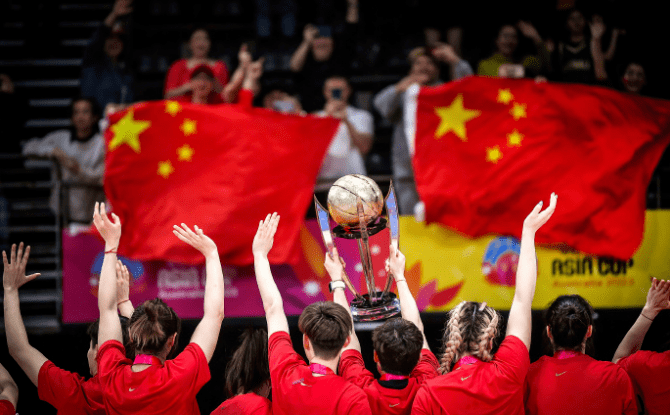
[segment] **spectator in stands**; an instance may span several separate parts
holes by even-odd
[[[270,375],[268,357],[268,338],[267,331],[262,328],[249,328],[241,335],[241,344],[234,353],[226,368],[225,378],[226,382],[226,391],[229,398],[210,414],[212,415],[241,414],[272,415],[272,403],[268,398],[271,392]]]
[[[270,109],[287,114],[303,115],[307,114],[303,110],[300,102],[296,96],[291,95],[285,90],[277,88],[271,90],[263,97],[262,104],[264,108]]]
[[[256,279],[265,311],[269,338],[268,353],[273,394],[273,414],[312,414],[319,413],[337,415],[370,415],[371,411],[365,394],[358,388],[336,375],[340,356],[344,348],[349,342],[353,326],[349,312],[340,305],[332,302],[319,302],[311,304],[303,310],[298,322],[299,329],[303,334],[302,343],[310,365],[308,366],[300,355],[295,351],[290,338],[288,322],[284,311],[282,297],[273,278],[268,256],[274,242],[274,237],[280,219],[276,212],[260,222],[252,246]]]
[[[91,340],[87,356],[89,368],[92,378],[86,380],[79,375],[59,368],[30,344],[21,316],[19,295],[18,291],[21,286],[39,276],[39,274],[26,275],[26,268],[30,252],[30,245],[24,250],[24,244],[20,243],[17,250],[16,244],[12,246],[9,261],[5,251],[3,251],[4,270],[3,278],[4,298],[4,313],[5,329],[9,353],[37,388],[39,398],[55,407],[59,414],[84,414],[101,415],[105,414],[102,399],[102,385],[98,376],[98,366],[96,360],[98,352],[98,321],[91,324],[87,332]],[[119,316],[124,342],[128,343],[127,317]],[[132,311],[132,303],[127,305]],[[125,276],[117,276],[117,280]],[[123,308],[118,309],[123,312]]]
[[[625,68],[625,70],[621,79],[622,85],[622,89],[626,92],[637,95],[639,95],[646,84],[646,73],[644,67],[638,62],[632,61]]]
[[[299,96],[305,110],[311,113],[323,107],[324,101],[318,93],[327,78],[337,74],[347,74],[355,52],[357,39],[356,35],[357,25],[359,19],[358,6],[358,0],[347,0],[346,25],[344,33],[339,38],[334,38],[331,28],[326,26],[317,27],[310,24],[305,27],[303,34],[303,41],[293,54],[290,61],[290,70],[296,73],[295,80],[299,88]]]
[[[544,356],[530,366],[525,384],[525,404],[526,414],[533,415],[537,414],[608,415],[617,414],[638,415],[632,383],[624,370],[612,363],[599,361],[585,354],[587,340],[592,336],[594,311],[589,303],[579,295],[562,295],[555,300],[546,311],[545,318],[546,332],[554,351],[553,356]]]
[[[10,153],[19,153],[21,149],[20,142],[24,139],[25,133],[25,123],[27,118],[28,108],[26,100],[16,93],[14,84],[8,74],[0,73],[0,125],[2,125],[3,134],[3,151]]]
[[[667,414],[670,407],[670,380],[667,376],[670,370],[670,350],[660,353],[640,350],[644,339],[653,321],[661,311],[670,309],[670,281],[653,278],[651,286],[648,292],[646,302],[639,316],[618,347],[612,361],[624,369],[631,378],[636,394],[641,400],[642,406],[647,414],[652,415]]]
[[[493,55],[479,62],[477,72],[478,75],[489,76],[515,77],[516,78],[527,76],[533,77],[541,74],[549,69],[549,55],[544,43],[539,33],[533,25],[529,22],[519,21],[516,26],[511,24],[505,24],[500,27],[495,43],[495,51]],[[518,36],[519,31],[527,38],[533,42],[537,51],[537,56],[526,56],[522,57],[518,56],[518,45],[519,41]]]
[[[608,78],[605,69],[605,56],[602,50],[601,40],[605,30],[605,26],[600,16],[594,16],[592,22],[589,23],[589,29],[590,39],[587,35],[586,26],[586,19],[581,11],[573,8],[568,15],[566,23],[567,37],[559,42],[555,51],[554,62],[555,75],[556,79],[561,81],[591,84],[604,81]]]
[[[423,331],[423,325],[416,302],[410,290],[404,275],[405,269],[405,256],[391,245],[389,258],[386,263],[386,272],[393,275],[397,286],[402,318],[395,318],[388,320],[373,331],[374,360],[381,378],[376,380],[371,372],[366,369],[361,352],[360,344],[354,330],[351,331],[351,341],[342,354],[339,365],[339,375],[360,388],[366,393],[373,414],[410,414],[415,395],[425,381],[437,377],[439,364],[435,356],[430,350]],[[335,251],[332,257],[326,253],[324,265],[330,276],[333,295],[333,301],[343,306],[346,310],[350,310],[345,293],[345,277],[344,264]]]
[[[529,351],[531,339],[532,317],[531,309],[537,278],[537,263],[535,249],[535,234],[549,219],[555,210],[558,197],[552,193],[550,206],[542,212],[542,202],[538,203],[524,221],[516,279],[516,286],[507,324],[506,335],[496,353],[492,355],[493,343],[500,328],[501,316],[485,303],[463,302],[450,311],[443,338],[444,349],[440,369],[443,375],[428,381],[416,395],[412,411],[413,415],[458,413],[464,415],[505,414],[524,414],[523,389],[524,381],[530,365]]]
[[[372,115],[367,111],[355,108],[347,103],[351,95],[351,87],[347,79],[341,76],[328,77],[323,86],[323,92],[326,102],[324,109],[315,115],[322,116],[329,116],[342,120],[338,131],[332,141],[319,173],[319,177],[329,179],[335,179],[348,174],[366,174],[364,157],[370,151],[374,138],[374,120]]]
[[[18,401],[18,396],[19,392],[16,384],[3,365],[0,362],[0,415],[15,415]]]
[[[375,96],[373,104],[379,113],[388,121],[394,124],[391,150],[393,177],[400,213],[404,215],[413,214],[419,199],[416,188],[408,143],[405,133],[405,129],[403,113],[404,95],[406,91],[411,85],[416,84],[423,86],[435,86],[441,84],[439,62],[447,63],[451,67],[456,80],[473,73],[472,69],[469,64],[458,56],[449,44],[439,44],[430,55],[424,48],[417,48],[410,53],[409,60],[411,67],[408,75],[399,82],[385,88]]]
[[[60,166],[61,179],[71,185],[70,189],[65,189],[64,196],[68,206],[68,211],[63,213],[70,221],[86,224],[91,223],[90,212],[96,200],[104,199],[104,193],[101,187],[104,173],[105,149],[104,139],[98,130],[98,122],[100,115],[98,104],[91,98],[77,98],[72,101],[72,128],[54,131],[43,138],[35,138],[28,141],[23,148],[23,156],[51,157],[57,160]],[[51,207],[56,212],[60,211],[58,204],[59,200],[58,193],[53,190],[51,198]]]
[[[165,99],[174,99],[178,97],[185,97],[182,99],[189,102],[195,85],[191,80],[192,72],[201,65],[207,65],[211,70],[214,75],[215,80],[213,93],[221,94],[229,80],[228,75],[228,69],[223,61],[211,59],[209,56],[211,45],[209,34],[206,29],[200,28],[193,31],[189,41],[190,57],[186,59],[181,59],[172,64],[168,71],[166,79],[164,94]]]
[[[104,108],[110,103],[128,104],[134,100],[133,87],[133,76],[123,58],[125,44],[119,19],[128,16],[132,11],[132,0],[116,0],[111,12],[96,31],[85,49],[82,63],[81,88],[82,96],[94,98],[100,108]]]

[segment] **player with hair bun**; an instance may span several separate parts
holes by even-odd
[[[531,415],[601,415],[612,415],[619,414],[634,415],[638,414],[631,382],[624,370],[610,362],[598,361],[585,354],[587,340],[592,336],[594,310],[586,299],[578,295],[564,295],[559,297],[550,305],[545,314],[546,334],[551,342],[554,352],[553,356],[544,356],[531,365],[526,379],[525,396],[526,414]]]
[[[542,202],[538,203],[524,221],[514,297],[510,310],[506,336],[495,355],[491,353],[501,320],[497,312],[484,303],[462,302],[449,313],[444,336],[445,349],[440,368],[443,375],[428,381],[417,393],[411,414],[487,415],[500,414],[524,414],[523,395],[524,380],[530,365],[529,352],[531,337],[531,307],[536,286],[537,266],[534,243],[536,231],[551,218],[556,206],[557,196],[552,193],[549,207],[542,212]]]

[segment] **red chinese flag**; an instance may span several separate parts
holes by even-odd
[[[252,264],[252,241],[261,219],[275,210],[282,216],[269,259],[274,263],[291,263],[299,259],[298,241],[299,229],[313,196],[313,188],[323,157],[339,123],[332,119],[283,115],[272,111],[238,105],[205,106],[171,101],[159,101],[140,104],[110,117],[110,126],[105,134],[107,147],[105,190],[114,211],[121,219],[123,231],[118,253],[140,260],[163,260],[191,264],[204,261],[202,255],[172,235],[172,226],[183,222],[191,226],[196,224],[216,242],[223,263],[234,265]]]
[[[440,223],[473,237],[489,234],[520,235],[524,218],[541,199],[547,202],[551,191],[559,194],[559,204],[553,217],[538,233],[537,242],[565,244],[586,253],[625,259],[631,257],[642,241],[647,187],[656,166],[670,139],[670,102],[634,96],[604,88],[570,84],[538,83],[528,80],[469,77],[460,81],[433,88],[422,88],[417,98],[414,166],[418,191],[425,204],[427,221]]]

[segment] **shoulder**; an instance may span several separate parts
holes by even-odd
[[[291,339],[289,333],[283,331],[279,331],[272,334],[269,338],[268,342],[268,346],[269,350],[279,347],[284,346],[288,346],[292,348],[292,344]]]
[[[186,69],[187,67],[187,60],[185,59],[180,59],[172,63],[171,67],[170,65],[170,70],[175,69]]]
[[[85,379],[80,375],[60,368],[47,359],[41,367],[38,373],[38,389],[40,385],[44,386],[52,383],[63,384],[65,379],[68,379],[68,381],[80,384],[85,382]]]
[[[625,357],[618,360],[617,364],[622,367],[626,369],[632,368],[636,366],[644,366],[654,361],[659,360],[663,361],[664,360],[670,363],[670,352],[659,353],[650,351],[646,351],[640,350],[630,355]]]

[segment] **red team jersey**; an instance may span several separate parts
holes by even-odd
[[[621,359],[616,363],[627,372],[632,382],[636,394],[640,396],[646,410],[649,415],[665,415],[670,414],[670,351],[659,353],[648,351],[639,351],[629,356]]]
[[[414,397],[424,382],[437,376],[439,364],[433,353],[429,350],[423,349],[421,353],[421,357],[419,362],[412,372],[409,379],[385,382],[376,380],[371,372],[365,369],[363,358],[360,352],[356,350],[348,350],[342,353],[339,368],[340,376],[362,389],[366,394],[373,414],[406,415],[410,414]]]
[[[58,414],[77,415],[77,414],[98,415],[103,415],[106,413],[104,408],[102,396],[102,388],[99,377],[95,376],[88,380],[86,380],[79,375],[59,368],[50,361],[46,361],[41,367],[38,376],[38,397],[56,408]]]
[[[526,414],[551,415],[616,415],[620,414],[633,415],[638,414],[631,382],[625,371],[610,362],[599,361],[580,353],[570,357],[562,358],[544,356],[530,366],[526,381],[525,392],[525,402]]]
[[[301,356],[294,351],[288,332],[279,331],[270,336],[268,347],[273,399],[272,411],[276,415],[306,415],[310,414],[327,415],[371,415],[371,410],[364,392],[341,377],[336,375],[314,376],[312,372]]]
[[[15,415],[15,409],[12,403],[7,400],[0,400],[0,415]]]
[[[223,402],[218,408],[213,411],[210,415],[272,415],[272,402],[266,398],[251,392],[246,394],[238,395]]]
[[[103,386],[103,399],[108,415],[141,414],[145,415],[162,414],[187,415],[200,415],[195,395],[210,378],[209,366],[202,350],[197,344],[191,343],[174,359],[165,361],[164,365],[154,365],[140,372],[132,372],[132,360],[125,358],[125,350],[122,344],[114,339],[103,344],[98,353],[98,366],[100,381]]]
[[[524,381],[530,364],[528,350],[522,341],[514,336],[507,336],[491,362],[478,361],[465,365],[456,364],[451,372],[426,382],[416,395],[413,407],[412,414],[485,415],[520,415],[524,413],[523,404],[523,391]]]

